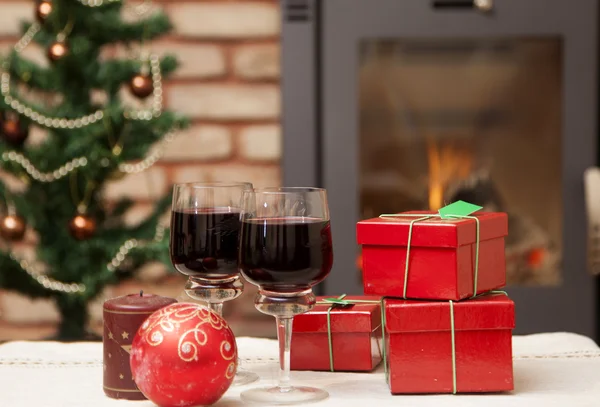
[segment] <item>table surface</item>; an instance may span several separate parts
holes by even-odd
[[[382,367],[370,373],[291,372],[294,383],[321,387],[331,393],[328,399],[311,405],[316,407],[335,406],[363,406],[372,401],[379,407],[396,406],[413,407],[470,407],[529,406],[559,407],[600,406],[600,348],[589,338],[567,333],[553,333],[513,337],[514,357],[515,390],[510,394],[472,395],[434,395],[392,396],[387,388]],[[128,401],[108,399],[102,391],[102,343],[10,342],[0,346],[0,406],[5,407],[129,407],[152,407],[153,403],[146,401]],[[231,407],[244,405],[239,398],[240,391],[254,386],[274,384],[277,374],[277,343],[273,340],[250,338],[238,338],[238,344],[244,367],[261,375],[261,382],[238,388],[231,388],[215,407]]]

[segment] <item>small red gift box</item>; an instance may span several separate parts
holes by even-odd
[[[392,394],[501,392],[513,390],[512,333],[514,326],[514,303],[506,296],[490,294],[459,302],[448,301],[440,302],[405,300],[385,300],[385,324],[389,382]]]
[[[318,297],[316,305],[311,311],[294,317],[291,347],[291,370],[337,371],[372,371],[381,361],[381,297],[347,296],[342,299],[351,303],[347,305],[338,305],[331,303],[324,303],[325,299],[331,297]],[[330,322],[328,331],[328,310],[330,310]]]
[[[362,221],[357,223],[357,239],[362,248],[364,294],[369,295],[390,296],[408,298],[448,300],[459,300],[473,296],[476,275],[477,294],[503,287],[506,279],[504,239],[508,232],[507,214],[503,213],[487,213],[479,212],[473,215],[479,220],[479,227],[474,219],[467,218],[457,219],[442,219],[433,212],[406,212],[413,217],[398,215],[393,217],[377,218]],[[409,234],[410,238],[409,267],[406,268]],[[417,215],[433,217],[417,221]],[[409,232],[411,221],[414,221],[411,233]],[[479,244],[477,244],[477,229],[479,229]],[[404,283],[407,279],[406,296]]]

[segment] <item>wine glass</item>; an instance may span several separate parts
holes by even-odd
[[[239,269],[237,260],[242,196],[243,191],[252,189],[252,184],[243,182],[223,183],[184,183],[174,184],[170,236],[170,257],[175,269],[188,277],[185,289],[187,296],[207,303],[208,307],[222,316],[223,303],[237,298],[243,292],[243,284],[240,280]],[[244,385],[258,380],[258,375],[240,369],[239,359],[238,368],[232,385]]]
[[[280,354],[279,384],[275,387],[250,389],[240,393],[243,401],[264,404],[297,404],[321,400],[328,397],[328,393],[321,389],[306,387],[294,387],[290,385],[290,347],[293,317],[313,309],[316,299],[311,288],[326,278],[332,268],[333,258],[332,243],[326,190],[317,188],[268,188],[243,191],[243,198],[240,239],[239,263],[242,274],[249,282],[260,288],[254,304],[260,312],[276,317]]]

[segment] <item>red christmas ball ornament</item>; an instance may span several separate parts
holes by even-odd
[[[189,303],[176,303],[161,309],[150,316],[140,327],[132,344],[130,361],[133,378],[140,391],[150,400],[161,407],[185,407],[210,405],[219,400],[231,385],[237,369],[237,349],[234,335],[225,320],[216,313],[201,305]]]

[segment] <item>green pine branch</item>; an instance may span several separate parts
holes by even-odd
[[[112,222],[120,221],[126,212],[132,208],[135,203],[132,199],[128,198],[121,198],[115,204],[113,208],[111,208],[108,214],[107,223]]]
[[[55,92],[60,90],[57,72],[40,66],[26,59],[21,57],[14,51],[12,51],[9,61],[10,61],[10,73],[12,77],[16,77],[23,83],[32,88],[39,89],[44,91]]]
[[[92,81],[93,87],[105,90],[108,95],[116,95],[123,84],[128,82],[132,77],[141,72],[141,61],[133,59],[119,60],[115,59],[101,63],[93,77]],[[177,61],[175,57],[169,55],[162,58],[160,62],[161,74],[164,78],[168,77],[177,67]]]
[[[30,178],[21,165],[0,159],[2,169],[22,179],[29,178],[25,190],[14,194],[0,181],[0,196],[14,203],[19,214],[25,218],[28,226],[37,232],[37,261],[48,269],[48,277],[66,283],[80,283],[86,286],[85,293],[63,293],[47,289],[23,270],[9,254],[0,251],[0,287],[20,292],[33,297],[51,297],[56,301],[62,316],[61,334],[70,337],[81,336],[85,328],[87,302],[98,295],[106,286],[132,276],[139,267],[150,261],[160,261],[169,266],[168,230],[160,241],[154,241],[157,224],[171,203],[169,194],[157,202],[151,215],[135,226],[126,225],[122,219],[134,203],[126,198],[109,207],[104,200],[102,190],[120,164],[144,159],[155,145],[170,131],[186,127],[188,120],[173,112],[163,111],[160,116],[147,121],[127,119],[125,113],[130,108],[121,100],[119,92],[140,69],[140,62],[132,51],[132,57],[107,59],[102,51],[109,44],[124,45],[132,50],[170,31],[172,27],[165,13],[156,13],[143,20],[131,23],[120,18],[127,8],[121,1],[90,9],[72,0],[52,0],[54,10],[33,40],[46,49],[57,40],[57,34],[67,26],[73,25],[65,40],[70,51],[67,56],[44,67],[12,52],[9,69],[15,83],[11,87],[12,96],[44,116],[73,119],[101,110],[105,119],[81,128],[69,129],[46,129],[49,137],[39,145],[11,146],[0,139],[0,154],[15,150],[20,151],[40,172],[51,172],[75,158],[86,156],[87,165],[53,182],[45,183]],[[97,231],[89,239],[78,241],[70,234],[68,224],[77,213],[78,205],[86,194],[89,185],[93,185],[86,214],[97,221]],[[107,266],[127,239],[136,239],[141,243],[129,251],[126,259],[115,271]],[[161,73],[165,78],[177,68],[176,58],[168,56],[161,59]],[[104,101],[94,101],[90,96],[97,90],[103,90],[108,96]],[[13,109],[0,97],[0,111]],[[61,96],[50,104],[44,93]],[[22,115],[19,119],[26,125],[32,124]],[[148,109],[153,100],[149,96]],[[114,148],[117,143],[123,151]]]
[[[173,27],[167,15],[160,10],[148,17],[132,23],[127,23],[123,21],[119,7],[104,7],[100,9],[92,9],[79,6],[75,7],[69,5],[72,11],[71,16],[73,23],[73,28],[68,38],[68,43],[80,48],[82,52],[93,48],[95,49],[108,44],[124,44],[137,43],[155,40],[155,39],[171,32]],[[56,40],[56,35],[66,26],[69,16],[51,15],[41,31],[36,35],[35,41],[43,47],[46,48]],[[31,23],[23,23],[22,29],[23,33],[30,27]]]
[[[134,270],[138,269],[145,264],[156,261],[159,261],[165,264],[169,264],[168,251],[168,243],[163,241],[158,243],[154,242],[148,243],[142,246],[131,249],[128,254],[127,263],[127,268],[123,267],[113,272],[105,268],[97,273],[93,278],[86,279],[84,283],[90,292],[99,292],[104,286],[118,282],[132,277]]]
[[[89,88],[96,89],[102,89],[109,95],[116,95],[123,84],[127,84],[130,79],[141,70],[141,61],[132,59],[119,60],[115,59],[91,65],[89,78]],[[64,83],[57,71],[53,69],[41,67],[35,63],[30,61],[13,51],[10,57],[10,73],[13,78],[18,78],[21,83],[26,84],[29,88],[49,92],[58,92],[64,90]],[[169,55],[162,57],[160,62],[161,70],[161,75],[166,79],[177,67],[177,61],[174,56]],[[79,59],[81,55],[75,55],[73,58]],[[20,102],[27,103],[26,99]]]
[[[49,172],[54,170],[71,160],[83,156],[88,157],[88,166],[77,169],[79,173],[88,178],[95,178],[93,174],[98,174],[102,177],[109,175],[118,169],[118,165],[124,162],[144,159],[156,142],[160,141],[168,131],[185,128],[190,123],[187,119],[171,112],[163,112],[161,116],[149,121],[128,120],[123,117],[123,108],[118,103],[106,110],[106,119],[95,124],[81,129],[55,130],[50,131],[54,135],[41,145],[28,148],[25,155],[37,169],[43,172]],[[0,161],[3,167],[14,175],[29,177],[21,166],[15,163]],[[121,141],[122,147],[122,152],[118,157],[111,152],[115,142]],[[0,141],[0,153],[15,150],[12,145]],[[144,142],[140,143],[140,135],[143,135]]]

